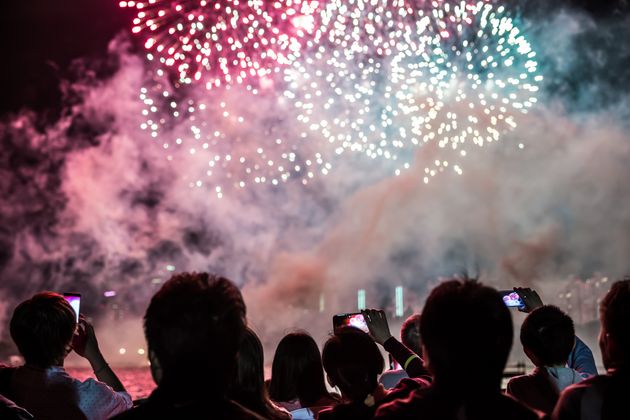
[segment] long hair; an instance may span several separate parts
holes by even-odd
[[[269,398],[264,382],[264,355],[262,345],[257,335],[249,328],[247,328],[238,351],[236,373],[232,380],[228,389],[228,397],[252,411],[266,418],[273,419],[285,419],[289,418],[288,414],[283,412],[273,405]]]
[[[284,402],[298,399],[303,407],[311,407],[323,397],[331,397],[325,386],[323,369],[320,352],[316,343],[308,333],[300,331],[286,335],[279,343],[275,353],[272,368],[272,375],[269,387],[269,393],[272,401]]]

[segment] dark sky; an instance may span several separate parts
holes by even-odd
[[[40,111],[58,108],[61,96],[59,86],[60,79],[71,77],[68,71],[70,63],[76,58],[103,56],[109,41],[122,30],[129,28],[133,15],[129,9],[118,8],[118,0],[1,0],[0,5],[0,52],[2,59],[0,67],[0,116],[24,108]],[[581,8],[599,18],[611,15],[620,9],[627,9],[628,0],[561,0],[573,7]],[[535,3],[561,2],[557,0],[529,0]]]

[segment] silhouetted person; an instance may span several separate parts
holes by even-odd
[[[107,419],[130,408],[132,404],[131,398],[105,360],[100,351],[92,326],[82,316],[77,326],[74,310],[61,295],[50,292],[42,292],[19,304],[14,311],[10,324],[11,335],[25,361],[26,365],[3,372],[2,376],[7,378],[8,392],[4,395],[39,419]],[[90,379],[83,381],[73,378],[65,371],[63,365],[66,357],[73,348],[77,354],[88,359],[98,380]]]
[[[370,323],[366,317],[366,321],[370,327],[370,332],[375,341],[380,344],[391,354],[401,367],[400,369],[386,371],[380,376],[379,381],[386,389],[393,389],[402,379],[410,377],[405,369],[413,368],[413,363],[417,363],[421,369],[422,343],[420,333],[420,314],[411,314],[405,321],[401,327],[400,333],[402,344],[414,354],[403,353],[399,357],[400,349],[399,344],[395,338],[390,335],[388,327],[382,334],[378,334],[374,331],[374,323]],[[417,362],[413,357],[413,354],[418,356]],[[425,373],[424,368],[421,373]]]
[[[143,404],[116,418],[121,419],[248,419],[261,417],[229,399],[225,395],[230,380],[235,371],[237,351],[245,330],[246,308],[239,289],[229,280],[204,273],[181,273],[168,280],[152,298],[144,318],[144,327],[152,373],[158,387]]]
[[[384,369],[384,360],[376,344],[369,335],[355,328],[346,327],[337,331],[326,343],[322,352],[322,358],[325,370],[331,385],[336,386],[341,390],[343,402],[331,408],[320,412],[318,419],[368,419],[372,418],[376,408],[387,395],[387,392],[382,385],[378,383],[378,376]]]
[[[575,336],[573,348],[568,357],[566,366],[580,373],[580,376],[584,379],[597,375],[597,370],[594,358],[591,350],[579,337]],[[530,313],[536,309],[543,306],[543,301],[535,290],[528,288],[515,287],[514,289],[518,294],[524,304],[523,308],[518,308],[520,312]]]
[[[575,331],[572,319],[558,308],[554,306],[549,305],[537,308],[528,315],[521,327],[520,338],[525,353],[536,367],[531,374],[514,377],[509,382],[507,386],[507,393],[530,407],[551,415],[559,396],[560,392],[570,385],[578,383],[584,379],[579,372],[567,367],[567,361],[575,343]]]
[[[327,391],[324,376],[321,357],[318,346],[311,336],[304,332],[295,332],[286,335],[278,344],[272,364],[272,374],[269,386],[269,396],[276,403],[289,411],[293,411],[303,408],[312,408],[315,414],[320,408],[336,404],[339,400]]]
[[[247,328],[238,351],[236,372],[228,390],[228,397],[243,406],[267,419],[276,420],[283,420],[292,418],[289,413],[273,404],[268,395],[264,380],[264,358],[263,347],[258,337],[253,330]]]
[[[600,328],[599,343],[604,364],[607,374],[594,377],[572,386],[563,391],[552,416],[553,420],[605,420],[628,419],[630,415],[628,411],[628,399],[630,392],[630,280],[626,280],[615,282],[600,304]]]
[[[517,401],[501,393],[502,374],[511,348],[513,329],[511,316],[498,291],[471,280],[450,280],[439,285],[430,293],[421,316],[420,331],[423,341],[423,354],[434,381],[429,387],[416,389],[406,397],[381,405],[376,414],[376,418],[420,418],[424,420],[449,420],[453,419],[482,420],[502,419],[521,420],[538,418],[537,414]]]
[[[33,416],[23,408],[19,407],[13,402],[1,395],[0,396],[0,419],[5,420],[26,420],[33,419]]]

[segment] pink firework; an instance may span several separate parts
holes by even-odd
[[[123,0],[118,5],[137,9],[137,15],[131,32],[144,35],[148,60],[157,60],[163,65],[176,71],[180,83],[202,82],[209,89],[225,84],[251,83],[257,85],[268,80],[269,76],[283,66],[291,64],[300,50],[303,42],[313,30],[314,24],[313,16],[319,5],[318,1],[308,0],[151,0],[129,1]]]

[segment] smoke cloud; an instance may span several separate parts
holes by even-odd
[[[150,78],[144,59],[130,53],[124,35],[111,42],[110,54],[119,69],[106,81],[90,78],[66,88],[69,103],[61,120],[43,126],[37,115],[27,112],[7,117],[0,124],[0,220],[0,326],[5,327],[14,304],[40,290],[77,291],[84,295],[83,308],[96,319],[102,343],[112,355],[118,347],[143,347],[139,320],[151,296],[173,272],[203,270],[225,275],[242,286],[252,323],[271,352],[283,332],[306,327],[320,342],[330,329],[331,314],[356,310],[357,289],[365,289],[368,306],[392,308],[395,286],[405,286],[410,307],[418,311],[428,291],[443,277],[467,273],[499,288],[525,285],[551,291],[554,284],[573,276],[584,278],[598,272],[614,278],[627,274],[630,249],[629,112],[630,51],[627,18],[604,24],[570,11],[557,11],[543,20],[525,21],[545,75],[545,85],[537,106],[498,142],[475,150],[462,164],[463,175],[444,172],[425,184],[420,170],[436,158],[431,148],[419,149],[413,169],[393,178],[387,164],[345,154],[334,160],[332,170],[305,186],[298,181],[225,192],[219,199],[212,189],[191,187],[188,174],[201,171],[207,163],[189,154],[176,154],[172,160],[139,126],[142,105],[137,94]],[[263,104],[254,113],[238,91],[224,92],[226,100],[255,117],[253,126],[240,129],[238,148],[254,147],[279,135],[287,138],[301,130],[284,108]],[[314,142],[304,145],[303,160],[319,151],[329,156],[325,142]],[[0,332],[5,353],[12,349],[6,328]],[[189,97],[199,100],[206,92],[192,90]],[[116,297],[104,298],[104,291],[116,291]],[[172,132],[185,131],[175,123]],[[131,360],[118,355],[119,364]]]

